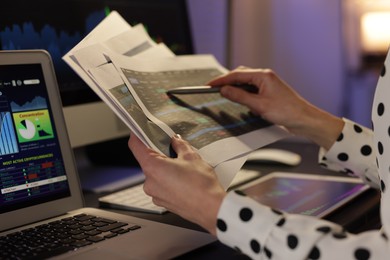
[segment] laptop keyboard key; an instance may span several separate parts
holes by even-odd
[[[55,249],[48,251],[39,251],[34,253],[36,253],[34,258],[32,259],[45,259],[60,255],[61,254],[74,250],[74,247],[68,246],[62,246]]]
[[[92,243],[92,242],[85,240],[78,240],[80,241],[76,241],[70,244],[73,246],[78,247],[83,247],[89,245],[93,244]]]
[[[119,222],[111,224],[110,225],[98,228],[99,231],[105,232],[113,230],[124,226],[129,225],[126,223]]]
[[[115,233],[111,233],[106,235],[103,237],[108,239],[111,238],[118,236],[119,235]]]
[[[96,222],[101,222],[111,224],[115,223],[116,221],[104,218],[94,218],[93,221]]]
[[[98,242],[102,241],[106,238],[99,236],[92,236],[88,238],[87,239],[87,240],[95,243]]]

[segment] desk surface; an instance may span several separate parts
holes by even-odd
[[[378,191],[370,189],[349,203],[345,206],[325,218],[341,225],[348,231],[354,233],[358,233],[366,230],[375,229],[380,227],[379,213],[379,204],[380,194]],[[317,164],[318,146],[310,143],[300,142],[291,142],[282,141],[271,144],[267,147],[280,148],[296,152],[302,156],[302,163],[297,166],[265,165],[258,165],[254,166],[244,165],[244,168],[259,170],[263,175],[271,172],[278,171],[332,175],[339,175],[336,173],[322,168]],[[228,258],[231,259],[245,259],[246,257],[238,253],[234,250],[216,241],[215,243],[192,252],[184,256],[187,259],[203,257],[202,259]],[[162,215],[152,214],[121,210],[109,210],[137,217],[165,223],[197,230],[203,230],[198,226],[189,222],[174,214],[169,212]],[[104,194],[85,193],[85,201],[87,206],[92,207],[99,207],[98,198]]]

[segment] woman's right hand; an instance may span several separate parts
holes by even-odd
[[[303,98],[290,86],[279,77],[271,70],[267,69],[253,69],[241,67],[209,82],[210,86],[222,86],[221,95],[230,100],[246,106],[255,114],[274,124],[283,126],[293,134],[305,137],[328,149],[338,137],[343,127],[344,123],[341,118],[336,117],[316,107]],[[248,84],[253,85],[258,88],[258,93],[251,93],[232,86],[239,84]]]

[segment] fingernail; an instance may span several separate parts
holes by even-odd
[[[182,139],[181,135],[180,134],[176,134],[175,133],[174,138],[181,139]]]

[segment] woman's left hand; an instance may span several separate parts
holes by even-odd
[[[216,229],[216,220],[219,208],[226,193],[220,184],[212,167],[200,157],[198,153],[194,151],[190,144],[178,136],[172,137],[172,146],[177,154],[177,158],[170,158],[155,151],[147,147],[132,133],[128,144],[135,157],[138,161],[145,175],[144,192],[152,197],[155,204],[166,208],[170,211],[177,214],[190,221],[196,223],[215,235]]]

